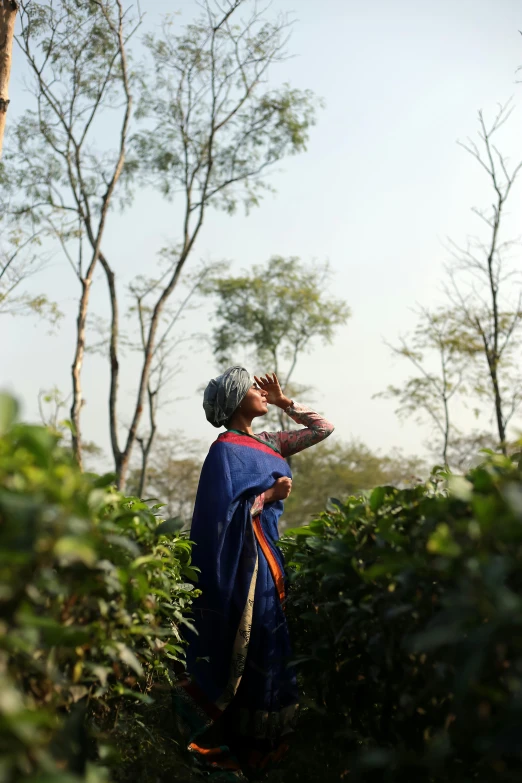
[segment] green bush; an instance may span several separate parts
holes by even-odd
[[[519,780],[522,772],[522,474],[516,461],[491,453],[484,463],[462,478],[439,472],[430,483],[406,490],[381,486],[365,496],[330,502],[329,509],[306,527],[292,531],[283,543],[292,585],[288,609],[293,628],[295,654],[317,744],[329,748],[336,780],[349,771],[351,780],[367,775],[378,781],[403,779],[406,768],[424,780]]]
[[[169,690],[171,667],[184,658],[182,630],[190,610],[192,585],[185,582],[193,577],[190,541],[175,532],[175,522],[159,519],[160,505],[151,506],[135,497],[126,497],[112,487],[112,477],[81,473],[55,435],[45,428],[15,423],[15,402],[6,396],[0,398],[0,663],[0,783],[22,779],[67,781],[86,775],[88,780],[106,780],[112,766],[129,764],[149,748],[158,754],[160,745],[152,727],[144,724],[143,713],[153,701],[155,691]]]

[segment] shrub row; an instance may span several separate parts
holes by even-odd
[[[103,477],[81,473],[53,434],[45,428],[15,423],[15,402],[6,396],[0,398],[0,780],[4,783],[21,779],[65,783],[85,776],[92,782],[109,778],[112,766],[127,766],[151,748],[156,755],[161,749],[153,726],[143,723],[142,706],[152,704],[155,689],[168,691],[174,662],[183,659],[182,630],[190,610],[192,586],[185,581],[192,578],[190,541],[175,532],[175,521],[160,519],[160,505],[151,505],[115,491],[111,474]]]
[[[431,482],[406,490],[382,486],[363,496],[331,501],[327,511],[303,528],[291,531],[283,543],[292,586],[288,609],[293,628],[295,654],[317,747],[326,746],[332,778],[399,780],[408,772],[423,780],[519,780],[522,773],[522,475],[518,461],[490,453],[484,463],[462,478],[437,470]]]

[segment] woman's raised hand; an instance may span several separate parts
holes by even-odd
[[[280,386],[276,373],[266,373],[265,376],[254,376],[255,381],[261,389],[267,393],[267,402],[283,408],[287,407],[291,404],[291,400],[285,396]]]
[[[282,477],[277,479],[272,487],[265,491],[265,503],[274,502],[280,500],[285,500],[290,494],[292,487],[292,480],[287,477]]]

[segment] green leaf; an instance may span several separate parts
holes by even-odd
[[[132,669],[141,677],[143,676],[143,669],[141,664],[132,650],[128,647],[122,643],[117,643],[116,646],[120,660],[127,665]]]
[[[375,512],[383,505],[386,495],[386,489],[383,487],[376,487],[371,493],[369,503],[370,501],[370,507],[373,512]]]
[[[92,544],[91,539],[77,536],[64,536],[56,541],[54,548],[54,554],[60,559],[63,564],[71,564],[77,562],[81,562],[90,568],[97,562],[97,553]]]
[[[170,518],[159,524],[155,531],[156,536],[166,535],[166,536],[178,534],[183,526],[183,520],[179,517],[173,517],[175,518]]]
[[[427,550],[431,553],[446,556],[451,558],[458,557],[461,552],[461,547],[455,542],[451,531],[449,527],[446,523],[442,523],[437,526],[435,531],[430,537],[426,545]]]
[[[115,472],[110,472],[105,474],[95,477],[93,481],[93,486],[96,488],[105,488],[109,486],[115,485],[117,480],[117,476]]]
[[[17,401],[11,396],[0,391],[0,437],[3,437],[12,427],[16,420],[19,408]]]

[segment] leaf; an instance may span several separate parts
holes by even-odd
[[[430,537],[426,545],[426,549],[431,553],[445,556],[453,558],[459,556],[461,552],[461,547],[454,541],[453,536],[449,527],[446,523],[442,523],[437,526],[435,531]]]
[[[71,695],[73,703],[75,703],[79,701],[85,697],[89,693],[89,689],[87,687],[79,685],[74,685],[69,687],[69,691]]]
[[[284,530],[285,537],[296,536],[315,536],[318,534],[311,530],[309,526],[301,526],[303,527],[291,528]]]
[[[16,420],[19,408],[17,401],[11,396],[5,393],[0,392],[0,437],[2,437],[9,431]]]
[[[93,486],[96,488],[105,488],[116,484],[117,476],[115,472],[110,472],[99,476],[95,477],[93,481]]]
[[[91,669],[93,673],[98,679],[103,687],[107,686],[107,681],[108,677],[111,673],[111,669],[105,666],[99,665],[93,665]]]
[[[60,559],[63,564],[71,564],[77,562],[81,562],[86,566],[91,567],[96,563],[97,557],[97,551],[93,548],[91,539],[73,536],[66,536],[59,539],[54,546],[54,554]]]
[[[139,557],[141,555],[141,551],[139,545],[129,537],[115,534],[108,534],[106,537],[107,542],[114,546],[121,548],[127,551],[135,558]]]
[[[473,484],[463,476],[451,475],[448,481],[448,486],[451,493],[456,497],[464,502],[468,502],[471,500],[473,493]]]
[[[119,695],[139,701],[147,705],[151,705],[154,704],[154,700],[148,695],[143,693],[126,688],[118,684],[115,689],[116,689]]]
[[[131,668],[141,677],[142,677],[144,673],[141,664],[132,650],[122,643],[121,642],[116,644],[116,647],[118,651],[120,660]]]
[[[334,497],[329,497],[327,501],[326,506],[327,510],[335,511],[337,509],[342,510],[344,506],[344,504],[338,499]]]
[[[180,531],[184,524],[183,520],[179,517],[173,517],[175,518],[170,518],[161,523],[155,530],[156,536],[167,535],[175,535]]]
[[[386,495],[386,489],[383,487],[376,487],[371,493],[369,501],[371,510],[375,512],[383,505]]]

